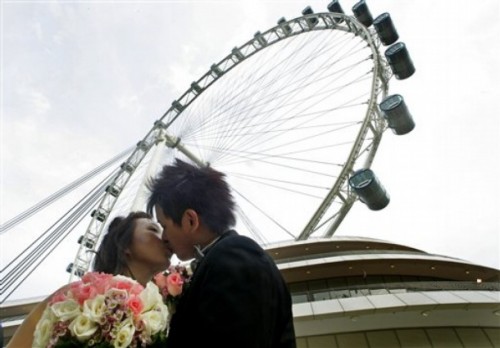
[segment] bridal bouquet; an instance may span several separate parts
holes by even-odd
[[[151,282],[145,287],[131,279],[120,275],[115,276],[102,273],[91,272],[84,275],[80,281],[71,284],[61,290],[52,297],[41,318],[37,325],[34,335],[33,347],[41,348],[50,347],[94,347],[107,348],[163,346],[166,338],[167,318],[169,313],[157,286]]]

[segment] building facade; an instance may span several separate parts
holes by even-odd
[[[280,243],[266,249],[274,258],[289,285],[292,295],[298,348],[331,347],[339,348],[354,347],[500,347],[500,295],[499,270],[477,265],[461,260],[443,256],[428,254],[420,250],[375,239],[336,237],[327,239],[315,239],[299,242]]]

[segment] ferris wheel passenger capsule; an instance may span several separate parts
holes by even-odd
[[[68,273],[72,273],[77,276],[80,277],[82,277],[85,273],[85,269],[82,267],[74,267],[76,266],[72,263],[71,263],[67,266],[66,270]]]
[[[405,44],[401,42],[398,42],[388,48],[385,52],[385,56],[396,78],[401,80],[412,76],[415,71],[415,68],[409,54]]]
[[[356,19],[361,23],[367,28],[373,24],[373,18],[371,13],[365,1],[361,0],[352,7],[352,11]]]
[[[91,249],[94,247],[95,243],[96,242],[92,240],[87,238],[82,235],[81,235],[78,240],[78,244],[83,244],[86,248]]]
[[[125,162],[120,165],[120,168],[129,173],[132,173],[135,169],[135,167],[131,164],[127,162]]]
[[[146,152],[150,148],[147,142],[143,140],[142,140],[140,141],[136,144],[136,147],[141,150]]]
[[[349,179],[349,185],[356,193],[361,201],[367,205],[370,210],[380,210],[386,207],[389,203],[390,199],[388,194],[372,170],[368,169],[359,169]]]
[[[104,222],[107,216],[107,214],[106,213],[96,209],[97,210],[93,210],[92,214],[91,212],[91,217],[95,217],[95,219],[101,222]]]
[[[255,40],[258,42],[261,47],[263,47],[267,46],[268,42],[264,37],[260,31],[257,31],[254,35]]]
[[[327,7],[328,11],[332,13],[337,13],[344,14],[344,12],[338,0],[334,0],[328,4]],[[342,22],[344,20],[339,18],[335,21],[338,23]]]
[[[410,132],[414,129],[415,123],[412,117],[402,96],[397,94],[386,97],[379,105],[384,117],[388,123],[388,127],[392,129],[394,133],[398,135],[402,135],[406,134]]]
[[[116,197],[120,194],[121,190],[118,188],[114,186],[110,185],[108,185],[105,190],[105,192],[109,193],[111,196]]]
[[[312,28],[319,23],[318,19],[315,17],[311,18],[308,18],[307,21],[308,25]],[[304,15],[314,14],[314,12],[310,6],[308,6],[302,11],[302,15],[306,16]]]
[[[202,89],[198,83],[194,81],[194,82],[191,83],[191,87],[195,94],[198,95],[202,92]]]
[[[175,100],[172,103],[172,108],[173,108],[178,112],[180,112],[184,110],[184,107],[179,101]]]
[[[398,34],[389,13],[383,13],[376,18],[373,22],[373,25],[383,45],[387,46],[392,44],[396,42],[399,38]]]
[[[245,57],[241,51],[238,47],[236,47],[232,49],[232,53],[233,57],[236,61],[242,61]]]
[[[281,28],[286,37],[287,36],[292,32],[292,30],[289,24],[287,24],[287,19],[286,21],[285,17],[281,17],[278,21],[277,23]]]
[[[213,76],[217,78],[218,77],[222,76],[223,72],[221,68],[217,65],[216,64],[212,64],[210,68],[211,71]]]

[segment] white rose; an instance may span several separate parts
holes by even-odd
[[[48,306],[43,313],[35,328],[34,337],[33,341],[32,348],[45,348],[47,345],[52,333],[55,320],[55,316],[54,315]]]
[[[57,318],[62,321],[71,320],[78,316],[81,312],[78,302],[72,299],[69,299],[64,301],[55,303],[51,306],[52,311]]]
[[[83,309],[83,314],[85,315],[93,321],[99,323],[105,312],[107,308],[105,302],[105,295],[98,295],[92,299],[89,299],[84,302]]]
[[[131,283],[136,283],[138,282],[129,277],[122,275],[115,275],[113,278],[114,280],[119,281],[125,281]]]
[[[149,337],[161,331],[165,330],[167,325],[168,309],[164,304],[163,306],[158,306],[158,308],[152,310],[141,314],[140,319],[144,322],[145,330]]]
[[[116,334],[113,344],[114,348],[124,348],[129,346],[132,341],[135,332],[135,328],[131,318],[127,318],[121,325],[117,331]]]
[[[70,323],[69,328],[71,332],[80,342],[84,342],[90,338],[96,331],[98,327],[96,323],[91,320],[90,318],[83,314],[78,316]]]
[[[140,298],[144,304],[143,313],[151,310],[158,307],[159,305],[163,304],[163,300],[158,287],[153,283],[149,282],[146,287],[139,295]]]
[[[123,289],[111,288],[112,289],[108,289],[105,294],[105,297],[115,299],[119,301],[121,301],[127,299],[129,295],[127,291]]]

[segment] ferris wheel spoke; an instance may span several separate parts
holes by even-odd
[[[237,195],[247,202],[256,209],[265,217],[270,221],[274,223],[274,225],[278,227],[284,232],[290,236],[290,237],[295,238],[296,236],[288,230],[271,216],[254,204],[247,198],[237,190],[233,188]]]

